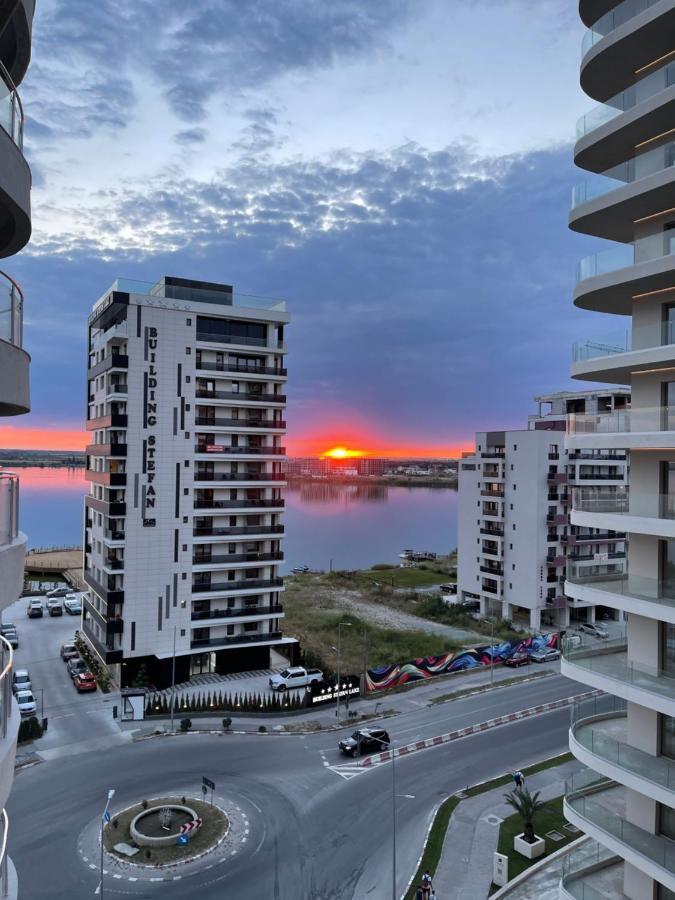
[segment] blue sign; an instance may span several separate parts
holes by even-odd
[[[189,839],[187,834],[182,834],[178,836],[177,840],[177,844],[180,845],[185,845],[189,843]]]
[[[104,819],[106,823],[110,822],[111,818],[111,813],[106,810],[104,813]]]

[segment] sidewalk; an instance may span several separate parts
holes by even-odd
[[[452,814],[439,864],[433,879],[435,889],[439,900],[460,897],[464,900],[486,900],[492,882],[493,866],[493,855],[497,848],[500,823],[490,817],[497,817],[501,820],[513,814],[513,810],[504,802],[503,797],[511,787],[503,786],[493,790],[462,801]],[[584,768],[578,761],[572,760],[561,765],[527,777],[527,788],[531,791],[541,790],[541,799],[548,800],[560,796],[564,791],[565,779]]]

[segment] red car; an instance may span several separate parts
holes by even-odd
[[[512,656],[504,660],[504,666],[517,667],[530,664],[530,658],[528,654],[524,652],[513,653]]]
[[[87,671],[83,673],[76,675],[73,681],[78,693],[96,691],[97,689],[97,683],[93,674]]]

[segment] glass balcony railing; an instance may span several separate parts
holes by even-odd
[[[675,791],[675,761],[665,756],[655,756],[628,744],[625,740],[627,733],[627,704],[625,700],[609,695],[604,695],[575,704],[572,710],[571,730],[578,743],[593,754],[640,778],[671,791]]]
[[[675,164],[675,141],[671,141],[630,159],[599,174],[593,175],[573,187],[571,208],[574,209],[581,204],[610,192],[627,184],[634,182],[670,168]],[[672,67],[673,75],[673,83],[675,83],[675,63]]]
[[[611,333],[598,337],[573,343],[572,354],[573,362],[605,357],[628,352],[632,350],[650,349],[661,346],[675,345],[675,322],[663,322],[652,326],[640,326]]]
[[[675,843],[664,836],[646,831],[625,818],[625,789],[608,780],[592,782],[586,786],[579,784],[583,779],[570,779],[566,784],[567,789],[565,799],[567,806],[588,823],[609,835],[669,872],[675,872]]]
[[[108,291],[117,291],[129,293],[155,296],[159,299],[174,300],[184,300],[196,302],[213,303],[268,310],[284,311],[286,307],[285,301],[272,298],[217,290],[213,289],[160,282],[148,282],[124,278],[116,278]]]
[[[18,284],[9,276],[0,270],[0,339],[8,342],[18,347],[22,347],[23,299],[23,294]]]
[[[14,474],[0,471],[0,545],[12,543],[17,538],[19,529],[19,478]]]
[[[571,564],[567,565],[567,581],[575,585],[584,586],[612,595],[620,595],[639,600],[657,603],[664,606],[675,607],[675,584],[671,587],[658,579],[644,576],[638,576],[627,573],[620,564],[599,562],[596,566],[586,567]],[[611,605],[611,599],[607,598],[607,605]]]
[[[589,278],[613,272],[641,263],[669,256],[675,253],[675,231],[665,231],[641,238],[630,244],[621,244],[584,258],[577,265],[576,279],[577,283]]]
[[[675,431],[675,406],[660,406],[658,407],[644,407],[621,410],[609,413],[593,414],[569,414],[568,419],[568,434],[610,434],[633,433],[650,433]]]
[[[585,841],[563,857],[561,885],[567,894],[578,900],[615,900],[623,892],[623,859],[595,841]]]
[[[576,132],[579,139],[609,121],[669,87],[675,82],[675,63],[669,63],[652,72],[605,102],[594,107],[577,121]]]
[[[656,4],[660,0],[624,0],[620,4],[599,18],[591,28],[587,30],[582,39],[582,57],[597,43],[613,31],[633,18]]]
[[[20,150],[22,150],[23,142],[24,116],[22,104],[17,89],[4,65],[0,62],[0,125]]]

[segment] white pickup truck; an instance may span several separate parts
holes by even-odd
[[[291,667],[273,675],[269,679],[269,683],[270,689],[280,692],[297,688],[305,687],[313,683],[318,683],[324,680],[324,676],[322,671],[318,669],[306,669],[302,667]]]

